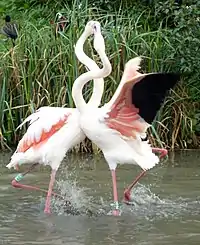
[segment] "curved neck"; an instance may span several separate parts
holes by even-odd
[[[76,106],[79,111],[82,112],[86,109],[88,105],[86,103],[83,97],[82,92],[84,85],[89,81],[93,79],[97,79],[107,77],[111,72],[112,68],[107,56],[106,55],[104,51],[98,51],[98,53],[100,56],[101,60],[103,64],[103,68],[101,69],[94,69],[83,74],[78,77],[75,81],[72,88],[72,96]]]
[[[75,48],[75,53],[79,61],[89,68],[89,70],[99,69],[98,65],[90,58],[85,54],[83,50],[83,46],[85,42],[89,35],[85,30],[77,42]],[[88,102],[88,105],[93,106],[96,108],[97,107],[100,105],[104,89],[104,79],[102,78],[96,78],[98,79],[94,79],[94,83],[92,96]]]

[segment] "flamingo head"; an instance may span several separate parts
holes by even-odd
[[[89,35],[95,34],[96,32],[100,32],[100,23],[97,21],[90,21],[86,24],[85,28],[85,32]]]

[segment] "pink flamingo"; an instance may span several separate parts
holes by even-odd
[[[153,153],[148,141],[142,139],[146,138],[146,131],[150,124],[154,119],[158,110],[160,109],[162,102],[165,97],[167,92],[178,82],[179,76],[172,73],[158,73],[142,74],[137,71],[140,67],[141,58],[139,57],[132,59],[125,65],[125,69],[120,83],[115,93],[110,101],[101,108],[90,108],[85,102],[82,95],[83,86],[91,79],[107,76],[111,70],[111,65],[105,53],[104,41],[101,35],[99,23],[94,34],[95,38],[94,47],[99,54],[103,64],[103,69],[93,70],[83,74],[75,80],[72,90],[73,97],[76,107],[80,112],[80,121],[81,127],[87,137],[99,147],[102,151],[111,171],[113,187],[114,205],[113,215],[119,215],[120,213],[116,180],[116,170],[117,164],[138,164],[143,170],[143,175],[148,170],[152,168],[159,163],[159,158]]]
[[[52,170],[44,211],[46,213],[50,213],[51,194],[56,195],[52,191],[55,180],[56,172],[60,165],[67,151],[84,140],[85,136],[84,132],[81,130],[79,122],[80,115],[79,111],[75,108],[44,107],[42,107],[23,121],[19,128],[27,122],[29,122],[29,126],[23,138],[20,140],[16,150],[12,156],[10,163],[6,166],[10,169],[12,167],[16,168],[20,165],[26,163],[32,163],[31,169],[38,163],[51,166]],[[98,68],[97,64],[83,52],[83,45],[88,36],[92,35],[96,27],[95,25],[96,21],[89,21],[86,26],[84,31],[77,43],[75,48],[75,52],[78,59],[90,69],[94,69]],[[100,78],[99,80],[94,80],[94,84],[93,93],[88,103],[89,108],[95,108],[99,106],[104,88],[104,80]],[[45,191],[39,188],[25,185],[20,185],[19,182],[25,174],[19,174],[11,183],[15,187]]]

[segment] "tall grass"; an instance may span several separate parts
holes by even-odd
[[[55,39],[53,28],[49,21],[55,17],[52,12],[45,18],[41,18],[40,13],[47,11],[47,9],[28,10],[30,12],[22,12],[18,21],[20,24],[20,34],[16,46],[12,49],[10,44],[1,42],[0,47],[0,137],[1,147],[11,146],[16,145],[19,140],[25,132],[25,127],[20,131],[15,130],[18,125],[29,115],[38,108],[45,105],[54,106],[73,107],[74,105],[71,92],[74,81],[79,74],[85,71],[84,67],[77,60],[74,53],[74,45],[80,36],[87,21],[91,19],[97,20],[101,22],[106,44],[106,50],[112,65],[113,70],[110,76],[105,79],[105,92],[102,100],[102,104],[110,100],[120,80],[125,63],[131,58],[137,56],[143,56],[142,72],[163,71],[179,71],[175,57],[170,54],[176,54],[176,47],[170,39],[170,33],[168,29],[163,29],[162,21],[157,29],[152,29],[148,21],[143,12],[139,14],[134,10],[125,14],[120,8],[117,13],[109,14],[102,12],[95,8],[90,8],[85,5],[80,10],[77,4],[71,9],[65,9],[67,15],[70,19],[70,26],[64,35]],[[149,129],[149,134],[152,144],[156,146],[162,144],[167,147],[172,149],[179,148],[187,148],[198,147],[200,140],[194,129],[196,121],[194,121],[195,116],[200,108],[197,99],[191,98],[190,92],[193,87],[192,85],[188,88],[183,75],[181,84],[168,96],[153,125],[154,130]],[[85,46],[85,51],[100,64],[97,55],[91,52],[92,46],[89,40]],[[84,96],[86,100],[90,97],[93,85],[91,82],[84,91]],[[86,145],[82,144],[78,150],[83,151],[87,150],[90,151],[94,148],[88,141]]]

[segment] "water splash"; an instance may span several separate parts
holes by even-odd
[[[57,192],[63,197],[63,200],[56,198],[52,200],[52,210],[53,212],[58,214],[59,215],[82,215],[93,216],[98,215],[98,211],[96,209],[96,205],[94,205],[93,198],[92,196],[87,195],[87,188],[81,187],[79,186],[78,182],[78,178],[75,171],[70,171],[69,173],[66,169],[62,171],[62,172],[59,179],[57,180],[56,185]]]
[[[131,199],[133,200],[133,204],[136,206],[140,205],[151,204],[153,205],[160,204],[164,203],[165,201],[160,199],[159,196],[158,196],[151,191],[150,187],[142,185],[143,184],[138,183],[136,187],[133,190],[131,194]]]
[[[73,213],[80,213],[87,210],[88,204],[89,202],[90,204],[90,197],[85,194],[85,192],[84,188],[80,188],[77,184],[77,181],[72,181],[68,179],[66,180],[62,180],[57,182],[57,188],[62,197],[64,197],[64,200],[60,200],[56,199],[54,203],[54,205],[56,209],[56,211],[60,213],[67,212],[67,211]],[[72,204],[70,205],[66,205],[66,201],[65,200],[69,201]]]
[[[164,218],[168,218],[179,219],[181,215],[184,215],[190,213],[190,215],[196,215],[197,211],[195,207],[200,204],[200,198],[198,201],[197,199],[193,200],[187,198],[177,197],[179,198],[174,198],[162,199],[157,195],[156,195],[151,191],[150,187],[139,184],[133,189],[131,196],[132,201],[130,206],[124,206],[123,209],[124,213],[130,212],[135,214],[137,216],[142,218],[146,218],[147,220],[151,220]]]
[[[189,213],[194,215],[197,214],[197,210],[195,207],[200,204],[200,199],[192,200],[180,197],[174,198],[163,199],[151,191],[150,187],[139,184],[133,189],[132,195],[132,200],[131,205],[127,205],[122,202],[121,211],[121,216],[126,215],[131,215],[135,216],[140,219],[144,219],[152,221],[156,219],[171,218],[175,219],[179,219],[181,215],[184,215]],[[57,199],[54,199],[53,206],[53,211],[59,215],[81,215],[94,216],[111,215],[111,203],[104,197],[99,197],[99,198],[87,195],[87,189],[82,187],[78,186],[76,179],[73,178],[73,181],[66,177],[66,180],[57,181],[57,189],[60,191],[61,195],[71,202],[72,206],[66,208],[65,201]]]
[[[58,175],[61,177],[57,180],[56,185],[57,192],[63,196],[64,200],[54,199],[52,203],[52,211],[59,215],[80,215],[95,216],[110,215],[110,211],[112,210],[110,200],[108,200],[107,196],[91,196],[91,193],[95,193],[89,189],[79,186],[79,178],[75,169],[68,171],[66,169],[62,169],[62,173]],[[122,216],[125,215],[132,215],[149,220],[159,219],[166,218],[180,218],[180,216],[189,213],[195,213],[196,208],[195,207],[200,204],[200,200],[185,199],[181,197],[175,197],[161,198],[157,195],[151,190],[151,186],[145,186],[138,183],[136,187],[132,190],[132,200],[131,205],[122,204],[121,208],[122,212]],[[68,200],[73,205],[66,205],[66,200]]]

